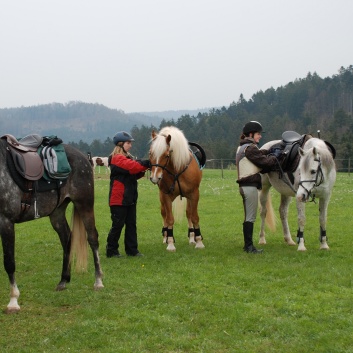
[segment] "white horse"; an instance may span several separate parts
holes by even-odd
[[[93,165],[94,172],[97,165],[99,168],[99,172],[100,174],[100,166],[105,167],[106,173],[107,175],[110,171],[108,163],[108,157],[102,157],[94,156],[96,157],[92,157]]]
[[[332,191],[336,178],[336,168],[333,157],[333,152],[323,140],[316,138],[309,138],[305,143],[303,148],[299,148],[300,160],[298,166],[295,171],[291,174],[284,172],[281,178],[279,172],[274,171],[262,175],[262,179],[263,187],[259,194],[260,203],[261,225],[259,244],[266,244],[265,235],[265,221],[271,227],[271,221],[273,226],[274,215],[269,190],[272,185],[281,195],[279,211],[283,229],[284,239],[290,246],[296,244],[292,239],[288,224],[288,209],[292,197],[296,195],[296,203],[298,215],[298,228],[297,235],[298,251],[305,251],[304,239],[305,213],[305,202],[319,198],[320,248],[321,249],[329,249],[327,242],[326,232],[327,210]],[[282,141],[277,140],[266,143],[262,148],[267,149]]]

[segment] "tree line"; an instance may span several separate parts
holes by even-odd
[[[336,148],[337,158],[346,159],[352,156],[353,146],[353,121],[352,117],[353,103],[353,64],[346,68],[341,67],[337,73],[331,77],[322,78],[316,73],[308,73],[305,78],[296,80],[276,89],[272,87],[264,91],[257,92],[247,101],[241,93],[238,101],[233,102],[227,107],[212,110],[194,116],[186,114],[177,119],[163,119],[159,126],[150,125],[134,126],[130,132],[135,139],[132,152],[139,158],[147,158],[152,129],[158,131],[165,126],[173,125],[182,130],[189,141],[198,143],[205,149],[208,159],[234,159],[236,147],[239,141],[243,125],[250,120],[258,120],[264,127],[265,132],[260,144],[273,140],[280,139],[283,132],[289,130],[294,130],[301,134],[310,134],[317,136],[319,130],[321,138],[331,143]],[[109,155],[113,149],[112,136],[103,141],[95,140],[90,144],[85,144],[82,140],[78,143],[70,143],[84,152],[90,151],[94,155]]]

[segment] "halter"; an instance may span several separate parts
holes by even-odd
[[[311,201],[309,202],[315,202],[315,194],[312,195],[312,190],[317,187],[321,185],[324,180],[324,177],[321,166],[321,159],[319,158],[315,158],[314,161],[316,161],[319,163],[316,171],[316,175],[315,179],[307,180],[302,180],[299,182],[299,186],[302,186],[305,191],[307,192],[308,198],[311,197]],[[311,189],[310,191],[302,184],[304,183],[314,183],[314,185]]]

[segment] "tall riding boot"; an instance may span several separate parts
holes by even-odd
[[[253,254],[262,253],[263,251],[263,249],[259,250],[254,247],[253,242],[253,230],[254,224],[251,222],[244,222],[243,225],[244,245],[243,250],[248,253],[255,253]]]

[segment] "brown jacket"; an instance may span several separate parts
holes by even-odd
[[[240,140],[240,146],[243,146],[245,144],[250,144],[245,150],[245,157],[252,163],[256,166],[261,169],[261,173],[265,173],[270,171],[272,167],[277,164],[277,160],[275,156],[269,155],[269,150],[260,150],[252,138],[247,138]],[[241,186],[254,186],[261,190],[261,186],[262,188],[260,172],[258,172],[238,180],[236,182]],[[237,157],[237,166],[239,169],[239,160]]]

